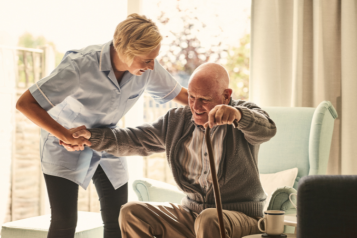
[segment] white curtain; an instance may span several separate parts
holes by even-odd
[[[15,88],[17,69],[17,64],[16,53],[15,51],[2,46],[0,46],[0,107],[1,111],[0,124],[0,147],[1,155],[0,178],[0,227],[5,220],[10,202],[11,178],[11,163],[13,156],[13,151],[15,131],[15,112],[14,114],[15,106]]]
[[[327,100],[332,102],[340,117],[335,121],[335,125],[328,170],[328,174],[357,174],[357,125],[356,121],[357,115],[357,0],[252,0],[252,18],[250,100],[255,102],[262,106],[316,107],[322,101]]]

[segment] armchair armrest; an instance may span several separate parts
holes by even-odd
[[[289,197],[291,193],[298,193],[296,192],[298,191],[291,187],[285,186],[286,187],[279,188],[273,193],[270,201],[268,206],[268,210],[281,210],[285,211],[285,214],[296,214],[296,210],[294,206],[290,203]],[[292,201],[293,199],[294,204],[296,204],[296,196],[292,196]]]
[[[291,187],[285,186],[286,187],[279,188],[273,193],[270,201],[268,206],[268,210],[284,210],[286,215],[291,214],[296,214],[297,212],[295,208],[291,203],[289,199],[290,194],[293,193],[298,193],[296,192],[298,191]],[[285,226],[284,231],[286,233],[294,233],[295,229],[295,227],[287,226]],[[292,196],[292,201],[293,199],[294,204],[296,204],[296,196]]]
[[[132,186],[138,197],[139,201],[162,202],[167,202],[180,204],[182,198],[186,195],[175,186],[159,181],[151,179],[144,178],[134,181]]]

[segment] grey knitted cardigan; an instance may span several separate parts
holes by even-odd
[[[218,172],[218,179],[221,193],[223,209],[228,210],[240,211],[251,217],[262,217],[266,196],[260,183],[257,157],[260,144],[267,141],[275,135],[276,131],[275,123],[270,119],[267,113],[253,103],[240,100],[231,100],[229,104],[239,110],[243,114],[237,129],[229,124],[223,144],[223,153]],[[178,186],[187,196],[182,200],[182,204],[195,212],[200,213],[203,209],[215,207],[215,201],[212,186],[205,195],[197,185],[190,184],[183,175],[179,160],[178,153],[185,141],[190,140],[195,126],[191,120],[192,115],[190,108],[186,106],[169,110],[165,115],[152,124],[145,124],[135,128],[113,129],[108,128],[90,129],[92,149],[99,151],[105,151],[117,156],[130,156],[137,155],[146,156],[153,153],[166,152],[167,161],[172,171],[175,180]]]

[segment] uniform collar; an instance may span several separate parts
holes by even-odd
[[[103,45],[100,55],[99,68],[100,71],[104,72],[118,90],[120,93],[120,87],[114,73],[111,61],[110,50],[112,43],[112,41],[109,42]]]
[[[107,43],[103,45],[100,55],[99,68],[100,71],[111,71],[112,69],[111,59],[110,52],[110,47],[112,44],[112,40]]]

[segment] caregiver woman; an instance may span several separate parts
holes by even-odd
[[[159,53],[162,38],[156,25],[144,16],[132,14],[117,26],[113,40],[103,45],[93,45],[80,50],[68,51],[59,66],[48,76],[44,78],[31,87],[21,96],[17,103],[16,108],[41,128],[41,154],[42,168],[48,191],[52,217],[48,238],[69,238],[74,237],[77,220],[78,185],[86,189],[92,178],[100,200],[102,218],[104,223],[104,238],[121,237],[118,219],[121,206],[127,202],[128,192],[128,180],[127,167],[125,158],[116,158],[109,154],[94,151],[87,147],[82,151],[69,152],[59,144],[59,139],[67,144],[83,146],[84,142],[83,138],[73,138],[72,133],[67,129],[84,125],[88,128],[107,127],[114,127],[139,98],[145,90],[154,98],[157,103],[165,103],[173,99],[186,106],[188,98],[186,89],[181,87],[174,79],[155,59]]]

